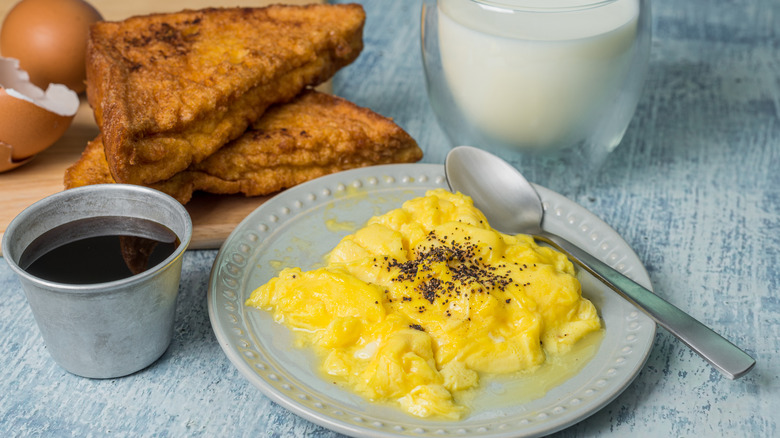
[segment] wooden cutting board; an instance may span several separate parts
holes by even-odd
[[[65,170],[78,159],[87,142],[96,137],[99,131],[90,109],[82,95],[79,110],[71,126],[61,139],[27,163],[11,171],[0,173],[0,239],[13,218],[28,206],[45,197],[63,190],[63,178]],[[217,249],[240,221],[270,197],[248,198],[242,195],[220,196],[197,193],[187,206],[193,221],[193,234],[190,249]],[[135,15],[156,12],[171,12],[187,8],[192,9],[213,6],[261,6],[278,2],[263,0],[248,1],[234,0],[222,2],[215,0],[167,0],[163,2],[156,0],[138,0],[123,2],[112,0],[88,0],[106,20],[119,20]],[[0,16],[4,18],[15,2],[0,5]],[[301,1],[287,0],[283,3],[295,4],[322,3],[317,1],[307,0]],[[329,83],[319,89],[329,90]]]

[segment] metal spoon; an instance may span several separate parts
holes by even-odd
[[[747,373],[755,365],[755,360],[743,351],[689,315],[628,278],[570,242],[543,229],[544,210],[539,195],[530,183],[510,164],[498,157],[482,150],[467,146],[459,146],[450,151],[445,160],[445,173],[450,188],[470,196],[478,208],[485,214],[492,226],[504,232],[529,234],[567,254],[573,261],[644,312],[730,379],[735,379]]]

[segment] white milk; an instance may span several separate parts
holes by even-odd
[[[464,0],[439,0],[439,39],[442,63],[447,84],[458,106],[475,128],[491,138],[516,148],[538,151],[558,149],[585,139],[598,119],[623,86],[630,66],[631,50],[636,34],[640,0],[618,0],[605,6],[569,12],[544,13],[536,12],[502,13],[491,7]],[[523,3],[541,7],[567,7],[583,0],[543,0]],[[510,1],[484,3],[513,4]]]

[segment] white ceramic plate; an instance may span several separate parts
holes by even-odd
[[[274,322],[269,313],[244,306],[244,302],[254,289],[274,277],[283,266],[297,266],[307,270],[322,265],[324,255],[346,235],[357,230],[371,217],[400,206],[404,200],[423,195],[430,188],[447,187],[442,165],[412,164],[368,167],[329,175],[292,188],[269,200],[240,223],[224,243],[213,266],[208,293],[209,316],[218,341],[230,360],[246,378],[272,400],[300,416],[329,429],[348,435],[366,437],[416,436],[524,437],[548,434],[576,423],[609,403],[629,385],[645,363],[654,340],[655,325],[652,320],[584,273],[580,274],[584,295],[593,301],[602,316],[606,331],[595,357],[575,376],[549,391],[544,397],[525,403],[505,402],[480,409],[476,404],[469,416],[459,421],[438,421],[415,418],[396,408],[374,404],[323,379],[316,371],[317,364],[310,352],[292,346],[293,336],[287,328]],[[579,205],[547,189],[537,186],[546,208],[545,226],[595,255],[644,286],[651,287],[648,275],[635,253],[614,230]]]

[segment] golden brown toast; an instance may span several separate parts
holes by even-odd
[[[230,143],[205,160],[166,180],[147,185],[172,195],[183,203],[187,203],[195,190],[224,194],[243,193],[249,196],[266,195],[320,176],[343,170],[377,164],[416,162],[422,157],[422,151],[410,136],[390,119],[338,97],[308,90],[291,102],[272,107],[240,138]],[[65,187],[70,188],[92,184],[115,182],[110,173],[100,136],[87,146],[80,160],[68,169],[65,176]]]
[[[289,6],[276,5],[265,8],[239,8],[209,9],[133,17],[120,22],[100,22],[92,26],[88,43],[87,64],[87,96],[101,130],[106,155],[113,178],[123,183],[146,184],[166,179],[209,156],[229,141],[236,138],[272,104],[292,99],[306,87],[326,81],[339,69],[353,61],[362,49],[362,32],[365,15],[360,5],[323,5]]]

